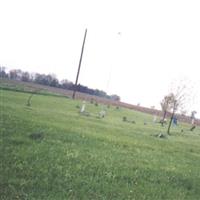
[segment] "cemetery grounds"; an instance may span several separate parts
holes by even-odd
[[[167,126],[162,127],[159,123],[153,123],[153,116],[127,109],[104,105],[92,102],[86,102],[85,110],[86,114],[79,113],[83,101],[73,100],[62,96],[50,94],[35,94],[31,101],[31,106],[26,105],[30,93],[4,89],[0,91],[0,158],[1,162],[0,169],[0,199],[31,199],[51,200],[62,199],[117,199],[121,200],[134,199],[138,200],[149,199],[155,200],[160,199],[182,199],[195,200],[200,199],[200,130],[198,126],[193,132],[189,131],[191,125],[178,123],[178,126],[172,126],[170,136],[166,135]],[[98,114],[103,108],[106,112],[106,116],[101,119]],[[161,132],[164,136],[163,138],[157,137]],[[123,122],[124,117],[129,120]]]

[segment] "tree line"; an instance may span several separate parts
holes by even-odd
[[[56,76],[57,75],[51,74],[29,73],[30,72],[19,70],[21,69],[13,69],[6,72],[5,67],[1,67],[0,65],[0,77],[2,78],[21,81],[27,82],[31,82],[44,85],[46,86],[50,86],[65,89],[70,90],[74,90],[75,88],[75,84],[72,82],[66,79],[59,81]],[[117,94],[109,95],[105,92],[105,91],[97,89],[93,89],[83,85],[79,84],[76,87],[76,91],[88,94],[97,96],[102,97],[116,101],[120,101],[120,96],[116,95]]]

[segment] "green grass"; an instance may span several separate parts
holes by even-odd
[[[31,94],[20,92],[0,90],[0,157],[1,162],[0,169],[0,199],[39,199],[43,200],[82,199],[118,199],[122,200],[133,199],[141,200],[146,199],[181,199],[200,199],[200,131],[199,127],[192,132],[188,131],[189,125],[181,124],[177,127],[172,127],[171,134],[165,140],[154,136],[166,132],[167,127],[162,127],[158,124],[152,124],[153,117],[145,114],[122,108],[118,109],[114,107],[107,108],[107,115],[102,120],[96,117],[102,106],[96,106],[88,102],[85,109],[93,115],[85,116],[79,114],[77,105],[81,106],[81,102],[57,96],[34,95],[31,108],[26,106],[27,97]],[[123,116],[135,121],[135,124],[122,121]],[[181,129],[185,130],[181,134]]]

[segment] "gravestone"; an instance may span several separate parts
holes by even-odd
[[[100,118],[104,118],[106,115],[106,110],[104,106],[102,106],[100,113],[99,111],[99,116]]]
[[[84,101],[83,100],[82,105],[80,111],[80,113],[84,113],[85,112],[86,102]]]
[[[99,113],[99,117],[102,118],[104,118],[106,114],[106,111],[105,110],[101,110]]]

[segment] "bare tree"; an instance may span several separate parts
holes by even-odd
[[[0,78],[7,78],[8,76],[8,74],[6,72],[6,67],[0,66]]]
[[[169,93],[171,94],[166,95],[163,99],[160,104],[163,112],[163,117],[160,122],[161,122],[162,126],[163,126],[167,113],[168,111],[169,113],[172,108],[172,103],[174,98],[174,94],[173,93]]]
[[[171,93],[171,97],[170,106],[171,112],[170,121],[168,126],[167,133],[170,134],[170,130],[172,122],[173,119],[176,113],[176,112],[181,111],[185,108],[185,106],[188,95],[186,92],[187,91],[186,88],[186,84],[185,86],[184,84],[179,86],[174,90],[175,91]]]

